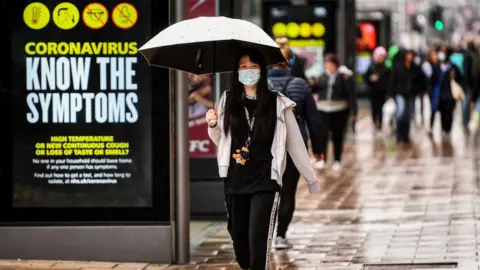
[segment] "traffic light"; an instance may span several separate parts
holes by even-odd
[[[415,31],[421,34],[422,34],[424,30],[425,18],[423,15],[412,14],[414,15],[410,15],[410,23],[413,31]],[[423,22],[422,20],[421,18],[423,18]]]
[[[444,28],[445,27],[443,19],[443,12],[444,10],[442,6],[436,5],[430,10],[429,15],[429,21],[430,25],[438,31],[442,31]]]
[[[444,25],[442,21],[438,20],[437,21],[436,19],[435,24],[434,26],[436,30],[441,31],[444,29]]]

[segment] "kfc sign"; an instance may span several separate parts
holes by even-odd
[[[208,126],[203,117],[195,120],[190,121],[189,126],[190,126],[189,133],[189,149],[190,157],[195,158],[216,158],[216,147],[214,143],[210,139],[208,135]]]
[[[204,153],[208,153],[209,151],[209,147],[211,143],[211,141],[209,140],[190,140],[189,143],[189,152],[192,153],[199,152]]]

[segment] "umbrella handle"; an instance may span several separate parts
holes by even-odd
[[[204,50],[203,48],[198,48],[196,57],[196,61],[197,73],[199,73],[199,70],[202,66],[202,64],[201,64],[203,60]]]

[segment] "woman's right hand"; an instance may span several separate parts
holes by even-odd
[[[207,124],[211,127],[215,127],[217,123],[218,116],[216,111],[214,109],[210,109],[206,114],[206,120]]]

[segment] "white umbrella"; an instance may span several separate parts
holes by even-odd
[[[171,68],[197,74],[206,74],[220,72],[231,72],[235,65],[234,61],[245,47],[250,47],[258,49],[264,56],[268,66],[286,62],[278,46],[270,36],[264,32],[261,28],[250,22],[242,20],[223,17],[201,17],[179,22],[162,31],[142,46],[139,50],[146,58],[150,65]]]

